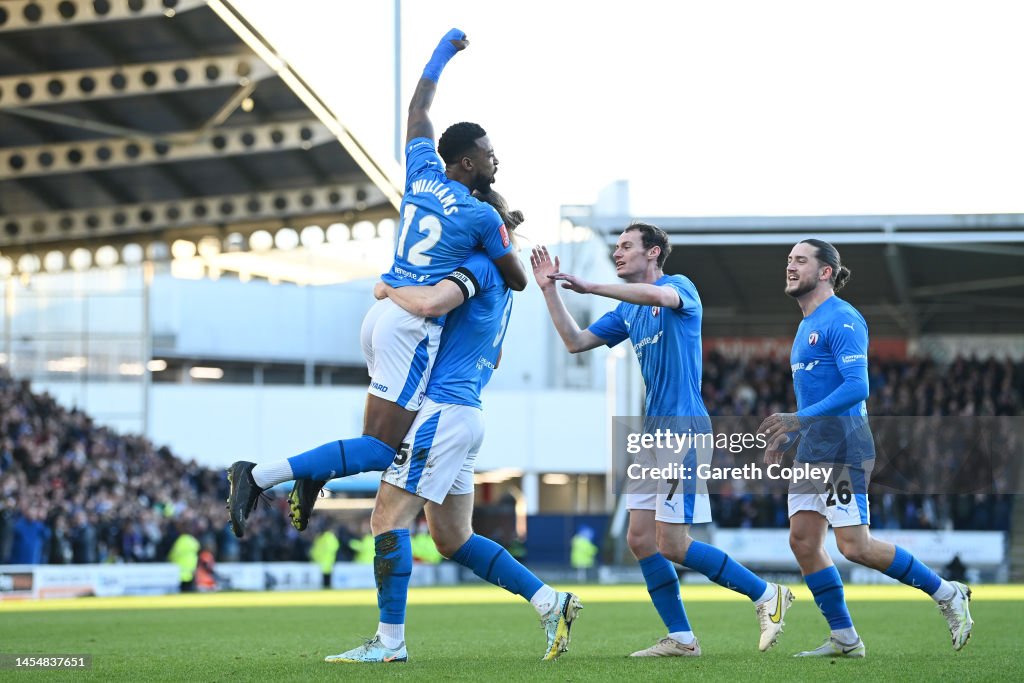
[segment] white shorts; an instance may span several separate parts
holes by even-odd
[[[475,461],[481,447],[484,433],[482,409],[464,405],[440,404],[426,398],[405,440],[394,461],[382,475],[383,481],[438,504],[442,504],[447,496],[473,493]]]
[[[791,482],[788,497],[788,514],[791,518],[796,513],[802,511],[813,511],[823,516],[833,528],[863,525],[870,525],[870,514],[867,487],[869,482],[871,467],[865,469],[858,467],[845,467],[828,482],[820,482],[805,480],[799,483]]]
[[[705,480],[700,479],[694,474],[689,478],[676,481],[672,480],[659,480],[657,484],[657,492],[626,493],[627,506],[628,510],[654,510],[656,521],[677,524],[695,524],[710,523],[712,519],[710,500]],[[678,455],[667,456],[663,454],[657,457],[651,450],[644,450],[637,454],[635,462],[644,467],[664,466],[670,460],[680,461],[691,473],[696,472],[696,463],[710,463],[713,451],[711,442],[690,449],[681,459]]]
[[[442,327],[432,320],[421,318],[410,314],[388,298],[376,302],[363,319],[360,336],[363,353],[371,379],[368,392],[372,395],[385,399],[411,411],[417,411],[422,404],[426,387],[439,345]]]

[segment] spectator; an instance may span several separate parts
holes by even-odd
[[[168,555],[168,561],[178,565],[180,572],[180,592],[190,592],[195,590],[195,576],[199,560],[200,545],[197,539],[187,530],[184,521],[177,526],[179,533]]]
[[[43,564],[46,557],[44,553],[47,547],[51,532],[43,520],[43,511],[26,504],[20,515],[15,519],[14,527],[12,553],[7,562],[13,564]]]
[[[582,526],[571,539],[570,556],[570,565],[577,570],[578,578],[580,582],[586,581],[588,572],[595,564],[596,557],[598,553],[598,546],[594,543],[595,537],[594,530],[588,526]]]
[[[309,557],[320,568],[322,575],[322,585],[324,589],[330,589],[332,574],[340,544],[338,538],[332,530],[328,528],[322,531],[316,538],[309,551]]]
[[[98,546],[96,529],[89,519],[89,515],[83,510],[79,510],[74,517],[74,527],[71,533],[73,556],[73,562],[77,564],[93,564],[98,562]]]

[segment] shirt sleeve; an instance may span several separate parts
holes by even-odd
[[[867,367],[867,357],[869,338],[867,327],[863,320],[854,314],[836,316],[828,329],[828,343],[837,367],[841,371],[848,367]]]
[[[701,308],[701,302],[695,286],[689,279],[683,276],[672,276],[660,286],[666,286],[671,288],[677,292],[680,300],[680,304],[675,310],[686,316],[695,315]]]
[[[628,330],[622,317],[618,306],[601,317],[587,328],[591,333],[605,341],[607,346],[614,347],[629,337]]]
[[[428,173],[439,174],[444,174],[444,165],[436,151],[433,141],[428,138],[419,137],[412,140],[408,143],[405,150],[406,156],[406,181],[405,190],[408,191],[412,181]]]
[[[479,235],[481,243],[487,255],[491,260],[495,260],[512,251],[511,242],[506,228],[500,216],[494,208],[488,204],[481,202],[477,223],[480,229]]]

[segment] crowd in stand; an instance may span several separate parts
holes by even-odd
[[[163,561],[176,537],[187,530],[205,547],[214,550],[218,561],[306,561],[312,534],[297,534],[288,523],[286,503],[280,498],[251,519],[245,540],[236,539],[229,531],[224,504],[229,489],[223,472],[178,459],[166,448],[156,448],[142,437],[121,435],[95,423],[81,411],[61,407],[49,395],[33,393],[27,382],[14,380],[0,370],[0,564],[136,562]],[[1024,367],[1007,361],[959,358],[945,368],[930,360],[872,361],[869,413],[874,416],[1020,416],[1024,391]],[[712,354],[705,363],[704,398],[712,416],[747,416],[754,421],[773,412],[791,411],[794,401],[788,363],[765,358],[743,361]],[[872,496],[872,522],[878,528],[1008,529],[1012,491],[1002,494],[947,495],[882,493]],[[757,494],[734,490],[713,498],[718,525],[737,527],[786,527],[785,493]]]
[[[883,436],[900,429],[916,442],[928,445],[908,453],[879,453],[875,479],[884,482],[886,473],[881,464],[901,461],[904,470],[914,470],[913,482],[900,481],[903,493],[872,486],[870,499],[873,528],[1009,530],[1012,496],[1019,480],[1013,455],[1021,450],[1020,422],[995,419],[1024,413],[1024,365],[1012,361],[958,357],[945,367],[929,359],[889,360],[871,359],[868,409],[877,446],[890,443]],[[744,361],[711,353],[704,366],[703,397],[712,417],[747,417],[746,428],[755,427],[764,415],[792,411],[795,401],[788,359],[756,358]],[[727,489],[712,498],[716,524],[731,527],[787,527],[787,509],[784,484],[765,494]],[[714,462],[736,464],[728,452],[716,451]]]
[[[303,542],[289,524],[282,500],[254,522],[254,531],[246,541],[238,541],[225,526],[224,501],[229,490],[223,472],[178,459],[166,448],[158,448],[142,437],[122,435],[94,423],[84,412],[59,406],[51,396],[32,393],[28,383],[11,379],[6,373],[0,375],[0,563],[22,564],[55,563],[139,562],[163,560],[178,534],[187,530],[206,548],[216,548],[219,560],[307,559]]]

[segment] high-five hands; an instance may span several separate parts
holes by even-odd
[[[531,256],[531,263],[538,285],[543,289],[552,286],[554,282],[559,281],[563,283],[561,288],[581,293],[591,293],[593,289],[593,284],[578,277],[559,270],[559,260],[557,256],[552,260],[545,246],[540,246],[533,249]]]

